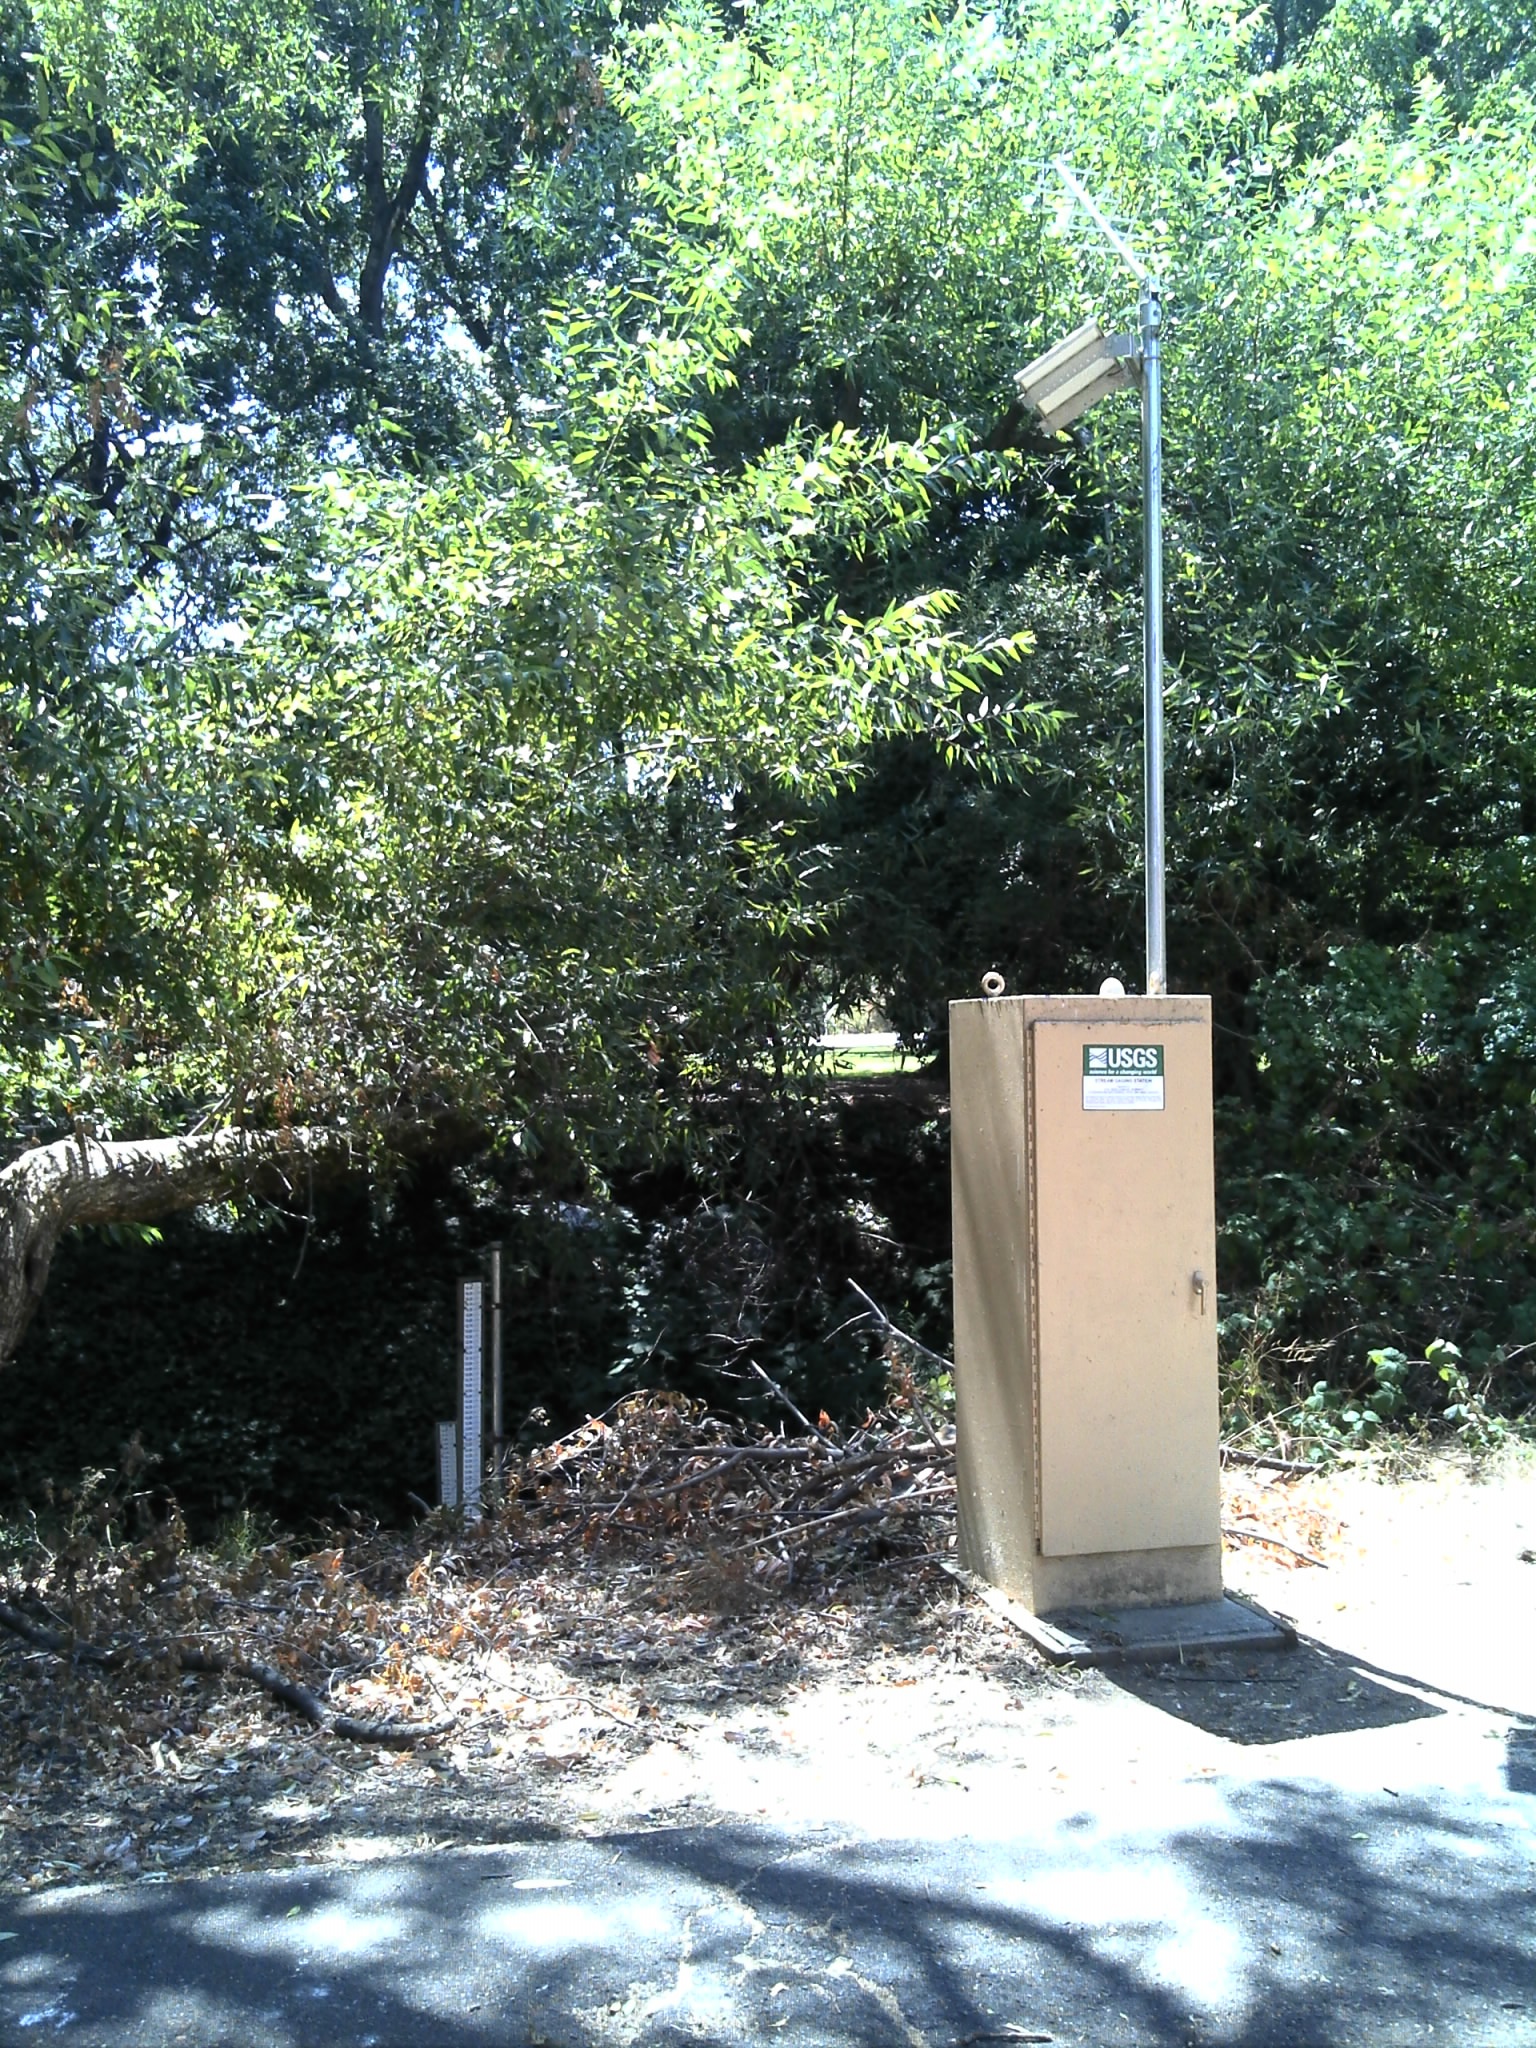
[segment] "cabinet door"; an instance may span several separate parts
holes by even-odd
[[[1219,1541],[1213,1146],[1209,1029],[1205,1023],[1092,1023],[1039,1020],[1030,1032],[1030,1192],[1033,1226],[1040,1551],[1050,1556],[1202,1545]]]

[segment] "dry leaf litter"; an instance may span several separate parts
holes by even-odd
[[[844,1432],[823,1417],[790,1433],[721,1419],[676,1394],[636,1394],[514,1466],[477,1521],[438,1512],[409,1532],[350,1527],[315,1549],[279,1540],[243,1553],[191,1546],[175,1513],[159,1520],[104,1481],[84,1490],[64,1539],[21,1543],[0,1575],[0,1886],[15,1892],[92,1876],[150,1881],[176,1872],[394,1853],[442,1842],[509,1838],[534,1826],[589,1827],[708,1816],[692,1775],[688,1739],[706,1726],[744,1752],[775,1739],[776,1716],[833,1678],[867,1689],[930,1687],[939,1671],[1048,1695],[1086,1681],[1044,1669],[1026,1639],[961,1592],[942,1568],[954,1545],[953,1433],[898,1376],[890,1404]],[[1275,1560],[1301,1571],[1333,1538],[1314,1510],[1293,1516],[1278,1474],[1234,1474],[1227,1522],[1276,1537]],[[932,1761],[912,1764],[912,1785],[931,1783]]]

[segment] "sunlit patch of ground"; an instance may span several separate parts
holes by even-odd
[[[308,1553],[277,1545],[235,1560],[143,1540],[99,1544],[33,1597],[120,1641],[219,1636],[277,1658],[347,1712],[454,1716],[452,1735],[411,1752],[378,1751],[314,1732],[243,1683],[74,1666],[10,1638],[0,1652],[0,1882],[15,1891],[93,1875],[143,1882],[189,1871],[390,1855],[439,1843],[498,1842],[538,1828],[595,1832],[738,1817],[782,1827],[913,1834],[1006,1829],[1028,1813],[1066,1811],[1086,1790],[1131,1806],[1174,1778],[1235,1768],[1293,1769],[1319,1745],[1376,1740],[1398,1774],[1455,1712],[1506,1743],[1512,1716],[1536,1714],[1536,1462],[1513,1456],[1476,1467],[1450,1453],[1388,1478],[1379,1460],[1303,1479],[1232,1467],[1223,1481],[1228,1583],[1296,1623],[1301,1651],[1107,1675],[1047,1671],[1023,1637],[957,1588],[941,1567],[952,1535],[947,1442],[914,1411],[891,1410],[845,1440],[738,1436],[681,1402],[642,1402],[554,1448],[504,1508],[469,1529],[439,1517],[410,1533],[352,1532]],[[805,1454],[728,1463],[743,1446]]]

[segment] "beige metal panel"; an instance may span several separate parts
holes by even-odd
[[[1072,1006],[1074,1017],[1032,1015],[1029,1034],[1038,1408],[1040,1551],[1047,1557],[1208,1545],[1219,1541],[1214,1210],[1209,1005],[1203,998]],[[1084,1109],[1084,1047],[1105,1041],[1164,1047],[1164,1109]]]
[[[1125,362],[1101,360],[1091,364],[1035,402],[1043,425],[1051,432],[1059,432],[1089,409],[1099,398],[1111,392],[1131,387],[1137,380],[1132,370]]]
[[[1025,1177],[1024,1002],[1020,999],[951,1004],[951,1089],[959,1546],[965,1565],[1028,1601],[1035,1553],[1033,1397],[1028,1345],[1029,1242]]]
[[[1038,405],[1044,395],[1073,375],[1082,365],[1107,352],[1107,341],[1098,322],[1091,319],[1015,374],[1015,384],[1027,402]]]
[[[1108,392],[1129,387],[1137,382],[1137,373],[1127,356],[1124,338],[1108,339],[1095,321],[1088,322],[1016,375],[1015,383],[1023,399],[1037,411],[1048,431],[1058,432]]]

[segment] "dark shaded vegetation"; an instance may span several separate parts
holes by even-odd
[[[351,1512],[397,1520],[411,1515],[410,1494],[435,1499],[434,1422],[455,1412],[455,1280],[480,1271],[486,1245],[502,1244],[508,1428],[524,1442],[561,1430],[637,1386],[667,1385],[722,1407],[762,1412],[767,1397],[745,1362],[755,1357],[808,1404],[847,1418],[881,1396],[884,1370],[846,1282],[855,1278],[938,1347],[947,1341],[948,1190],[943,1093],[929,1076],[840,1084],[823,1100],[760,1100],[737,1108],[744,1182],[709,1199],[680,1165],[621,1176],[610,1205],[540,1199],[482,1164],[424,1166],[379,1204],[358,1189],[316,1191],[312,1217],[252,1206],[168,1220],[158,1244],[78,1234],[65,1241],[50,1292],[9,1373],[2,1485],[11,1499],[43,1505],[89,1468],[118,1466],[131,1438],[150,1459],[142,1484],[174,1497],[197,1530],[248,1506],[295,1524]]]

